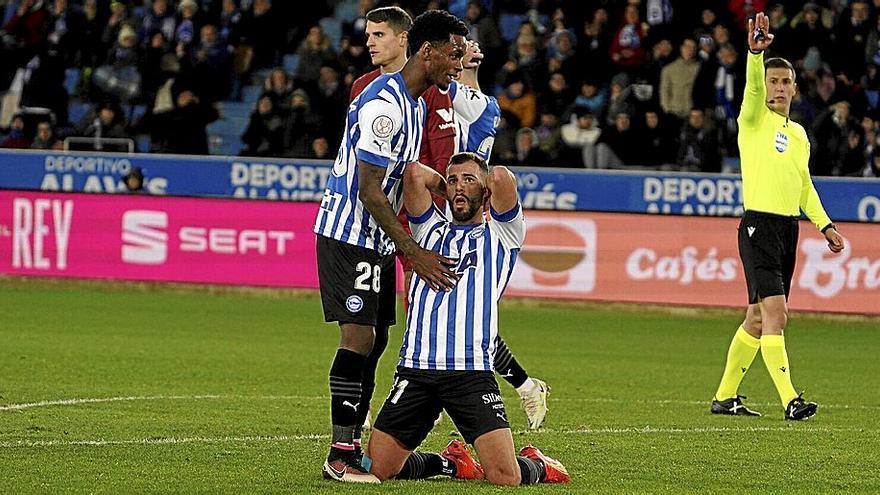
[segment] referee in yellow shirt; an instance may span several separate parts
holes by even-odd
[[[794,68],[783,58],[771,58],[765,62],[763,52],[774,40],[769,30],[769,19],[761,12],[754,19],[749,21],[749,53],[747,61],[745,95],[738,120],[739,128],[738,143],[740,151],[745,212],[739,227],[739,250],[747,283],[749,303],[744,321],[737,331],[729,348],[724,374],[711,406],[711,412],[717,414],[760,416],[757,412],[746,407],[738,393],[739,386],[759,350],[781,399],[785,420],[803,420],[815,414],[818,404],[803,399],[793,388],[783,334],[787,319],[787,302],[795,265],[798,234],[798,218],[802,210],[824,235],[832,252],[844,250],[844,241],[825,212],[811,179],[808,167],[810,147],[807,135],[802,126],[788,119],[791,102],[797,90]]]

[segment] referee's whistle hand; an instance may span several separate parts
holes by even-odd
[[[845,245],[844,240],[837,230],[833,228],[829,228],[825,233],[826,240],[827,240],[829,249],[834,253],[838,253],[845,249]]]

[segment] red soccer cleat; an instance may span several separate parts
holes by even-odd
[[[454,463],[457,469],[456,479],[484,479],[484,473],[480,464],[474,459],[465,443],[460,440],[455,439],[442,451],[440,455]]]
[[[545,479],[541,482],[548,483],[569,483],[571,478],[565,467],[558,461],[545,455],[537,448],[530,444],[520,450],[521,456],[534,460],[543,462],[545,472]]]

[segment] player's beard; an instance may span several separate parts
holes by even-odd
[[[459,210],[453,203],[450,208],[454,219],[459,222],[467,222],[473,219],[476,214],[482,211],[483,203],[483,192],[482,190],[472,196],[461,195],[467,197],[467,208],[464,210]],[[453,198],[454,203],[455,198]]]

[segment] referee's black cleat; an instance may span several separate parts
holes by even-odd
[[[802,397],[803,392],[795,398],[791,400],[785,410],[785,420],[805,420],[814,415],[817,410],[817,403],[805,401]]]
[[[761,416],[761,413],[750,409],[743,404],[742,400],[747,398],[744,396],[736,395],[738,396],[721,401],[713,399],[711,406],[711,413],[716,414],[751,416]]]

